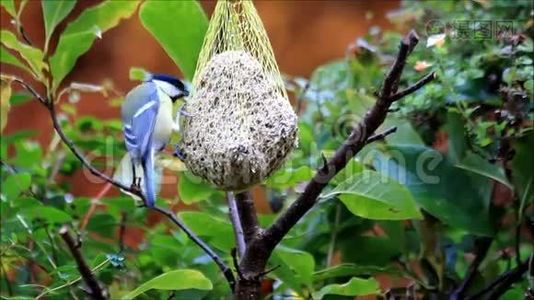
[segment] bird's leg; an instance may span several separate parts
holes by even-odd
[[[132,159],[131,161],[132,167],[132,187],[139,189],[140,187],[140,177],[139,179],[136,175],[136,170],[135,163]]]
[[[179,158],[181,161],[185,161],[187,155],[185,154],[179,145],[178,143],[175,147],[175,150],[173,154],[174,156]]]
[[[192,115],[192,114],[186,111],[184,107],[185,107],[185,104],[184,104],[180,107],[179,112],[179,114],[186,117],[191,117]]]

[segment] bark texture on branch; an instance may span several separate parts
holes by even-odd
[[[75,261],[77,265],[78,270],[83,280],[88,288],[88,295],[91,299],[104,300],[109,298],[108,294],[106,290],[102,287],[89,267],[82,254],[80,250],[80,244],[71,236],[67,227],[64,226],[59,229],[59,234],[65,242]]]
[[[419,40],[415,31],[411,31],[402,39],[398,54],[384,81],[375,105],[370,109],[330,160],[317,170],[316,174],[306,187],[304,191],[276,221],[267,229],[257,231],[254,237],[248,238],[246,250],[240,262],[239,267],[242,277],[238,279],[236,287],[236,299],[245,300],[260,298],[260,281],[270,255],[283,238],[314,205],[323,189],[336,174],[344,168],[347,164],[368,142],[380,139],[380,135],[372,135],[384,121],[391,105],[395,101],[418,90],[435,78],[434,73],[430,73],[413,85],[397,93],[400,80],[407,59]],[[246,235],[245,224],[251,223],[253,209],[247,209],[239,212]],[[392,133],[395,129],[391,129],[385,132],[382,136]]]

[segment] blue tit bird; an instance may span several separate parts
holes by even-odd
[[[156,188],[154,174],[154,157],[155,153],[162,151],[170,140],[172,132],[177,126],[173,118],[173,104],[177,99],[190,95],[183,82],[178,79],[168,75],[158,74],[151,74],[144,82],[136,87],[127,94],[121,111],[123,124],[123,130],[126,147],[132,163],[133,185],[140,185],[135,173],[136,166],[140,166],[143,171],[144,190],[147,207],[154,207],[156,195]]]

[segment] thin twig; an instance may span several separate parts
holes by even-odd
[[[13,78],[13,81],[21,85],[22,86],[29,92],[40,102],[45,105],[47,105],[47,101],[46,98],[41,95],[31,86],[22,80],[18,78],[14,77],[16,78]]]
[[[45,223],[44,229],[47,236],[49,240],[51,248],[52,253],[52,257],[53,261],[57,264],[58,259],[57,258],[57,254],[54,240],[51,234],[50,233],[49,229],[48,229],[46,224]]]
[[[229,211],[229,215],[232,225],[236,242],[238,253],[241,258],[245,251],[246,247],[243,230],[240,219],[239,214],[237,207],[236,200],[232,192],[227,192],[227,202]]]
[[[405,89],[400,91],[389,97],[389,101],[394,102],[408,95],[413,93],[418,90],[423,86],[435,79],[435,72],[431,72],[422,78],[414,84],[411,86]]]
[[[35,298],[36,300],[40,299],[46,295],[67,287],[70,287],[83,279],[82,276],[78,277],[59,286],[55,287],[51,289],[45,288],[45,290]],[[110,259],[106,259],[101,263],[93,268],[90,272],[95,273],[105,266],[106,266]],[[47,270],[44,267],[43,270]]]
[[[107,299],[108,297],[107,293],[100,285],[89,267],[81,253],[79,245],[75,241],[69,232],[68,227],[64,226],[60,228],[59,233],[67,245],[70,251],[76,262],[78,270],[83,279],[90,291],[90,296],[94,299]]]
[[[79,224],[78,229],[78,231],[83,231],[87,225],[89,221],[95,212],[100,202],[100,200],[109,190],[112,186],[112,184],[111,183],[107,183],[97,195],[95,198],[91,199],[91,205]]]
[[[65,154],[66,153],[62,151],[60,152],[59,152],[55,161],[52,167],[52,170],[47,180],[48,185],[49,184],[53,184],[51,183],[55,182],[55,178],[61,169],[62,166],[66,156]]]
[[[86,168],[94,175],[121,189],[138,197],[144,202],[146,202],[145,194],[135,185],[127,186],[115,180],[108,175],[101,172],[92,165],[90,163],[75,145],[72,140],[67,137],[59,123],[55,108],[54,100],[49,100],[42,96],[34,89],[30,85],[15,77],[15,79],[12,79],[20,84],[33,95],[48,109],[54,128],[56,132],[63,142],[82,164]],[[163,209],[156,207],[151,208],[165,215],[174,223],[186,232],[187,236],[210,256],[218,266],[223,273],[229,284],[232,290],[235,284],[235,279],[231,271],[217,254],[212,250],[184,224],[177,220],[173,214]]]
[[[296,103],[297,101],[296,114],[298,116],[300,116],[301,113],[305,95],[308,91],[311,85],[309,81],[307,81],[303,89],[302,89],[297,97]]]
[[[18,26],[20,34],[25,42],[30,46],[33,46],[32,43],[23,27],[23,26],[20,25]]]
[[[244,234],[245,243],[248,244],[250,240],[256,237],[260,231],[260,228],[258,224],[257,216],[253,200],[249,192],[240,192],[235,195],[237,209],[239,214],[241,224]]]
[[[450,300],[463,299],[466,292],[472,283],[474,279],[480,265],[486,256],[490,247],[492,242],[492,238],[484,237],[480,237],[475,239],[475,248],[474,250],[475,254],[475,258],[469,267],[464,279],[460,285],[453,291],[450,297]]]
[[[145,198],[141,190],[131,187],[127,186],[122,183],[115,180],[108,175],[101,172],[92,165],[75,145],[72,140],[67,137],[59,123],[56,113],[55,106],[53,101],[49,101],[48,103],[45,102],[50,114],[53,124],[53,126],[59,136],[64,143],[84,166],[94,175],[112,184],[121,189],[129,192],[143,199]]]
[[[9,173],[13,174],[17,173],[17,172],[16,168],[7,163],[0,159],[0,166],[4,167]]]
[[[341,215],[341,204],[337,202],[335,204],[335,215],[334,222],[333,226],[331,230],[331,237],[327,254],[326,263],[326,267],[331,267],[335,249],[336,245],[336,241],[339,228],[339,224]]]
[[[119,253],[123,253],[125,247],[124,242],[124,240],[126,229],[127,214],[126,212],[122,212],[121,214],[121,218],[119,230]]]
[[[237,256],[237,251],[235,247],[231,249],[231,254],[233,263],[237,274],[239,279],[245,278],[240,270],[240,269]]]
[[[192,240],[217,264],[219,268],[223,273],[231,288],[233,291],[235,284],[235,278],[233,273],[231,269],[227,267],[220,257],[202,240],[195,234],[184,224],[178,218],[173,212],[159,207],[154,205],[151,209],[165,216],[186,233],[187,236]]]
[[[397,131],[397,127],[396,126],[392,126],[394,127],[389,128],[383,132],[372,136],[367,139],[366,143],[369,144],[376,141],[385,139],[385,137]]]

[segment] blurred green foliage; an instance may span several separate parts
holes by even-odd
[[[395,104],[382,130],[397,125],[398,131],[384,141],[368,145],[325,189],[318,204],[286,237],[272,255],[269,265],[275,268],[266,281],[273,296],[286,295],[330,299],[382,293],[375,275],[382,274],[416,283],[422,293],[443,295],[451,291],[465,275],[476,237],[490,236],[494,241],[470,291],[479,290],[513,265],[512,258],[520,254],[523,259],[533,251],[532,235],[522,234],[517,244],[516,227],[533,220],[533,85],[531,4],[527,1],[479,1],[406,1],[401,8],[388,14],[400,31],[415,27],[422,39],[410,58],[400,87],[413,83],[429,71],[436,71],[438,79]],[[70,195],[71,177],[81,169],[81,164],[56,136],[44,147],[35,142],[36,135],[52,133],[52,128],[41,131],[20,131],[1,135],[1,281],[2,298],[30,299],[40,295],[50,299],[84,298],[74,261],[56,231],[66,223],[82,240],[82,251],[99,280],[108,287],[113,299],[136,297],[140,299],[225,299],[231,291],[214,263],[180,231],[165,222],[148,223],[146,210],[138,208],[129,196],[92,199]],[[267,227],[282,209],[294,200],[322,162],[321,154],[330,157],[375,100],[375,95],[394,56],[401,35],[375,27],[347,48],[346,56],[317,68],[310,79],[287,77],[287,89],[293,92],[300,115],[300,145],[283,168],[269,178],[264,185],[273,214],[259,215],[261,224]],[[121,103],[121,98],[108,83],[93,87],[73,82],[62,89],[61,83],[81,55],[88,51],[95,39],[135,12],[138,1],[107,1],[87,9],[61,32],[55,53],[49,53],[48,42],[54,30],[75,5],[75,1],[42,2],[47,45],[42,50],[22,42],[19,32],[2,29],[1,63],[15,66],[47,87],[47,94],[62,99],[60,119],[66,133],[101,169],[112,170],[124,154],[120,121],[78,115],[77,104],[84,92],[108,94],[110,107]],[[191,79],[208,20],[197,2],[143,2],[138,15],[146,29],[158,40],[186,77]],[[223,192],[215,190],[173,163],[180,180],[176,187],[180,202],[194,206],[194,211],[182,211],[178,215],[230,264],[234,239]],[[473,21],[472,38],[460,39],[454,24],[461,20],[513,21],[514,32],[482,37]],[[2,124],[9,119],[9,108],[32,100],[28,93],[12,92],[13,75],[2,74]],[[1,0],[2,7],[19,23],[26,1]],[[506,293],[504,299],[520,299],[529,284],[524,279]],[[135,246],[124,247],[119,232],[123,225],[137,241]],[[145,70],[133,67],[132,79],[143,79]],[[158,199],[160,205],[170,207],[177,199]],[[179,21],[184,30],[177,30],[166,23]],[[498,193],[497,183],[512,193]]]

